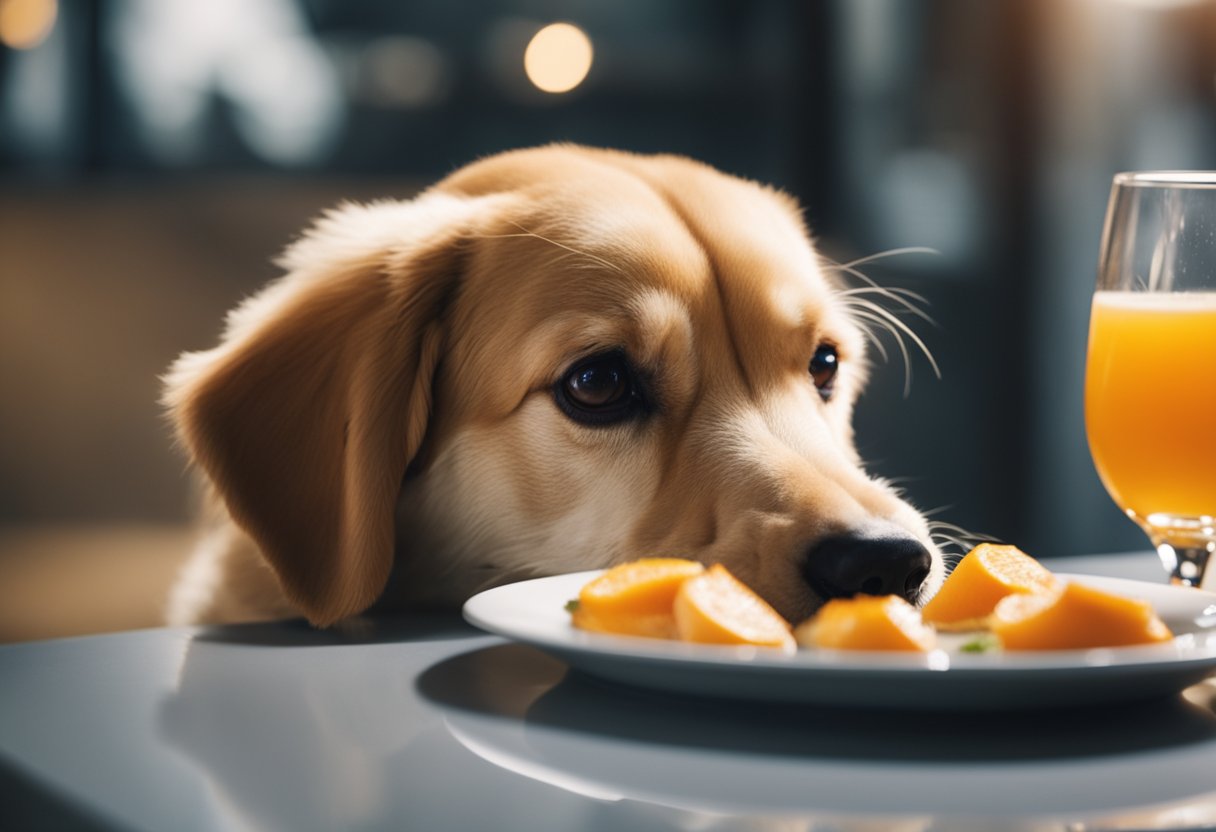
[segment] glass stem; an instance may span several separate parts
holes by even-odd
[[[1207,546],[1181,546],[1165,541],[1156,543],[1156,550],[1163,564],[1169,573],[1171,583],[1184,586],[1199,587],[1206,572],[1208,562],[1212,553]]]
[[[1173,584],[1195,587],[1203,585],[1209,563],[1216,548],[1216,536],[1211,517],[1195,518],[1164,517],[1155,514],[1144,526]],[[1216,571],[1212,579],[1216,582]]]

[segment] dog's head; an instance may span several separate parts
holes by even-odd
[[[942,562],[921,516],[882,482],[865,475],[853,445],[849,417],[866,375],[863,335],[837,285],[826,275],[790,198],[690,161],[570,147],[550,147],[495,156],[461,170],[410,202],[343,207],[324,218],[284,255],[287,275],[233,312],[220,347],[181,357],[169,378],[167,401],[186,446],[275,570],[290,600],[319,625],[359,612],[382,595],[391,575],[395,595],[448,602],[497,581],[597,567],[643,556],[680,556],[724,564],[794,621],[829,596],[861,592],[915,597],[941,580]]]

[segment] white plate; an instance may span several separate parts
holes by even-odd
[[[525,581],[481,592],[464,604],[464,618],[479,628],[544,650],[589,675],[645,688],[706,696],[835,705],[940,710],[956,709],[991,710],[1064,706],[1144,699],[1176,693],[1216,672],[1216,593],[1123,579],[1064,574],[1059,577],[1126,596],[1149,600],[1177,636],[1172,642],[1159,645],[1073,651],[974,654],[937,650],[923,654],[851,651],[801,650],[791,655],[751,647],[723,647],[591,633],[572,628],[564,605],[600,572],[591,571]]]

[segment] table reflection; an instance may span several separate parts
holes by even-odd
[[[563,665],[523,646],[499,646],[449,659],[425,673],[418,684],[424,695],[444,707],[445,725],[462,744],[491,763],[590,797],[637,800],[677,809],[733,816],[775,816],[827,822],[840,829],[898,820],[905,829],[943,829],[987,818],[983,828],[1105,828],[1188,825],[1216,820],[1216,781],[1211,764],[1216,748],[1216,721],[1206,687],[1193,688],[1187,696],[1136,705],[1077,710],[981,714],[933,714],[766,705],[671,697],[615,686],[572,672],[551,686],[536,684],[559,673]],[[477,685],[474,677],[491,672],[497,683],[491,691]]]
[[[816,708],[666,696],[608,684],[568,671],[565,664],[533,649],[478,635],[452,618],[413,617],[342,635],[282,624],[215,630],[194,638],[185,651],[177,688],[160,704],[160,737],[196,769],[207,784],[218,827],[253,829],[395,828],[573,830],[907,830],[1174,828],[1216,823],[1216,724],[1210,687],[1191,688],[1187,696],[1138,705],[1079,710],[955,715]]]

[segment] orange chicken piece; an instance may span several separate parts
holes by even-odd
[[[860,595],[852,598],[832,600],[825,604],[813,618],[798,627],[795,633],[799,644],[807,647],[864,650],[905,651],[927,651],[935,648],[936,636],[932,628],[924,624],[918,611],[898,595],[872,596]]]
[[[1013,546],[984,543],[976,547],[963,558],[935,596],[924,605],[922,612],[924,621],[949,630],[982,628],[1000,600],[1012,594],[1042,594],[1056,592],[1060,582],[1041,564]]]
[[[679,637],[687,642],[770,647],[790,651],[796,648],[789,623],[767,603],[720,564],[714,564],[704,574],[689,579],[680,587],[675,599],[674,610]]]
[[[685,581],[704,572],[703,565],[695,561],[673,558],[647,558],[619,565],[610,569],[584,586],[580,592],[577,604],[572,612],[572,625],[586,630],[607,633],[671,639],[676,637],[676,623],[673,608],[676,594]]]
[[[1173,638],[1173,634],[1155,613],[1148,602],[1122,597],[1069,581],[1061,590],[1052,594],[1010,596],[998,603],[991,621],[993,633],[1000,638],[1006,650],[1052,650],[1123,646],[1164,642]]]

